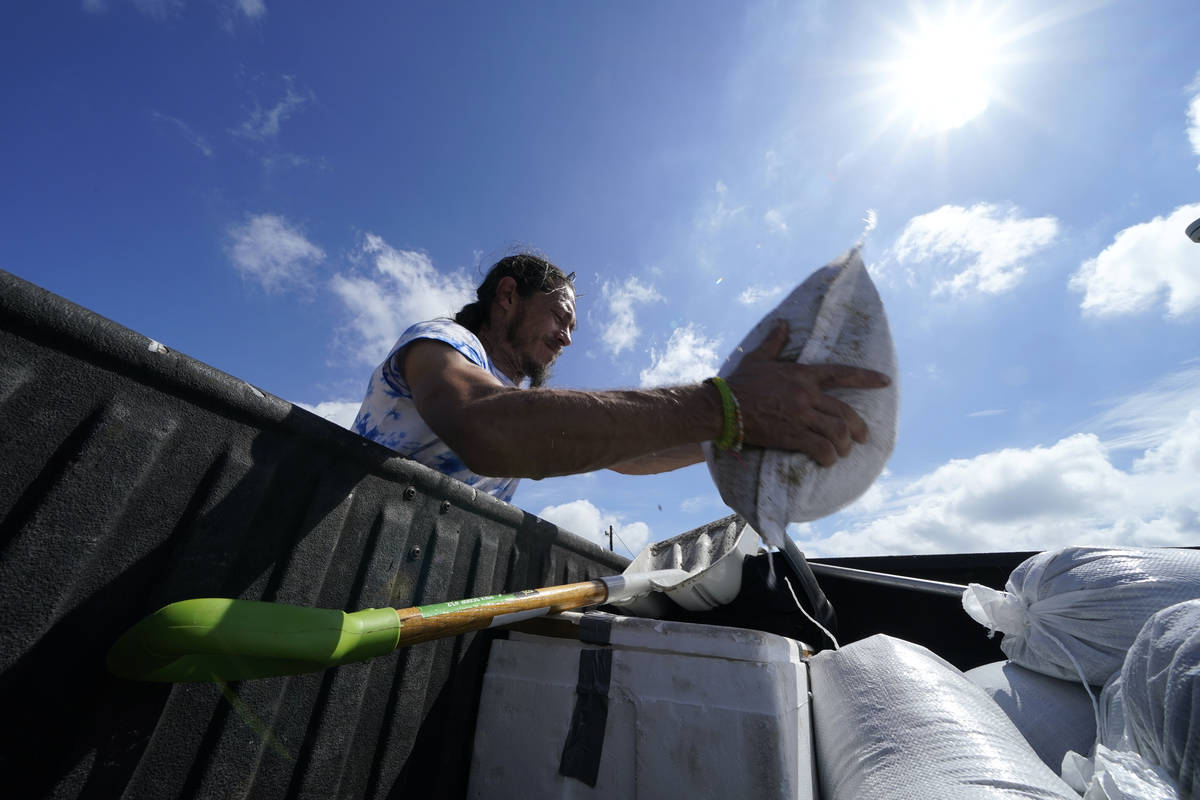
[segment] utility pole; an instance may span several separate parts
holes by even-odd
[[[613,527],[611,524],[608,529],[608,535],[609,541],[610,551],[614,551],[613,538]]]

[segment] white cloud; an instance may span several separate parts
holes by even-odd
[[[777,177],[781,163],[780,155],[774,149],[766,150],[764,155],[765,173],[767,181],[772,181]]]
[[[284,76],[286,86],[284,96],[273,106],[265,110],[256,103],[248,118],[230,132],[237,136],[255,141],[263,142],[277,137],[283,123],[306,104],[314,99],[310,92],[300,92],[296,90],[290,77]]]
[[[243,13],[247,18],[256,19],[265,15],[267,10],[266,5],[264,0],[237,0],[236,5],[237,9]]]
[[[747,305],[754,305],[772,299],[781,295],[788,288],[784,286],[767,287],[755,285],[747,288],[740,293],[738,297],[738,302]]]
[[[642,388],[675,385],[699,381],[716,374],[720,360],[716,350],[720,340],[708,340],[694,324],[689,324],[673,331],[664,351],[660,353],[651,349],[652,365],[639,374]]]
[[[719,511],[725,508],[725,504],[715,492],[712,494],[700,495],[687,498],[681,502],[679,508],[685,513],[693,514],[705,511]]]
[[[321,417],[348,429],[352,426],[362,401],[339,400],[337,401],[324,401],[314,405],[298,402],[294,404]]]
[[[132,5],[143,14],[159,21],[165,20],[174,13],[182,9],[184,4],[182,0],[132,0]],[[85,12],[93,14],[99,14],[106,13],[110,8],[106,0],[83,0],[82,7]]]
[[[165,20],[173,13],[182,9],[183,5],[183,0],[133,0],[135,7],[144,14],[160,21]]]
[[[801,544],[807,552],[823,555],[1039,550],[1074,544],[1146,546],[1194,545],[1200,535],[1200,498],[1194,489],[1200,482],[1200,409],[1192,409],[1175,421],[1160,443],[1143,451],[1127,470],[1114,465],[1110,449],[1095,433],[1074,434],[1048,447],[1008,449],[950,462],[911,482],[878,484],[883,496],[876,499],[876,509],[856,509],[861,520],[826,536],[815,534]]]
[[[786,234],[788,230],[788,226],[783,214],[779,209],[769,209],[764,215],[764,221],[771,233]]]
[[[308,286],[312,266],[324,259],[325,253],[321,248],[309,242],[301,232],[281,216],[270,214],[251,216],[245,224],[231,227],[228,233],[230,241],[227,250],[232,261],[243,276],[255,279],[269,292],[298,285]]]
[[[967,294],[973,292],[997,294],[1011,289],[1019,283],[1026,271],[1026,259],[1055,240],[1058,232],[1058,222],[1054,217],[1022,218],[1016,208],[1003,209],[993,204],[980,203],[969,208],[947,205],[911,219],[888,253],[897,264],[907,267],[911,283],[930,276],[935,280],[933,293]]]
[[[1188,125],[1187,134],[1194,153],[1200,156],[1200,71],[1187,89],[1194,94],[1189,103],[1187,113]],[[1200,171],[1200,164],[1196,167]]]
[[[196,147],[204,156],[210,158],[214,157],[214,151],[207,139],[193,130],[188,125],[178,118],[152,110],[151,115],[156,120],[172,124],[192,146]]]
[[[1185,233],[1186,226],[1200,216],[1200,202],[1178,207],[1167,216],[1131,226],[1119,232],[1111,244],[1096,257],[1083,262],[1068,284],[1072,290],[1085,293],[1080,306],[1084,314],[1101,317],[1132,314],[1151,310],[1165,294],[1167,316],[1177,317],[1196,311],[1200,306],[1200,272],[1197,268],[1197,245],[1189,240]]]
[[[1200,478],[1200,409],[1192,409],[1183,423],[1160,444],[1146,451],[1144,455],[1135,462],[1132,469],[1134,473],[1155,476],[1167,475]],[[1195,481],[1189,481],[1190,487],[1180,487],[1194,494]],[[1193,499],[1193,504],[1200,507],[1200,500]]]
[[[1115,450],[1155,448],[1163,444],[1173,432],[1179,420],[1184,418],[1194,409],[1200,408],[1200,366],[1194,363],[1158,380],[1144,391],[1123,398],[1111,404],[1111,408],[1086,423],[1083,429],[1098,431],[1107,447]]]
[[[372,260],[374,275],[336,274],[331,282],[331,288],[342,300],[352,317],[342,333],[350,338],[349,345],[356,359],[366,363],[376,364],[383,358],[405,328],[419,321],[452,315],[475,298],[475,285],[462,271],[444,274],[435,269],[429,257],[423,253],[393,249],[378,235],[367,234],[355,258]]]
[[[321,172],[327,172],[330,168],[327,161],[324,157],[315,158],[293,153],[271,153],[260,159],[264,169],[269,173],[282,171],[288,169],[294,169],[311,168]]]
[[[987,409],[969,413],[968,412],[967,417],[972,418],[978,418],[1002,415],[1007,412],[1003,409]]]
[[[863,219],[864,227],[863,234],[864,236],[872,231],[877,227],[878,221],[878,212],[874,209],[867,209]]]
[[[161,22],[182,11],[185,4],[184,0],[131,0],[131,4],[143,14]],[[254,20],[265,16],[267,10],[265,0],[225,0],[220,9],[223,16],[240,13],[248,19]],[[93,14],[104,14],[110,9],[107,0],[82,0],[82,7],[85,12]]]
[[[614,356],[633,346],[641,335],[641,329],[637,326],[634,305],[663,301],[662,297],[653,286],[644,285],[635,277],[631,277],[623,284],[613,284],[606,281],[603,287],[603,294],[609,306],[609,319],[601,330],[601,338],[607,350]]]
[[[630,556],[636,555],[650,540],[651,532],[649,526],[642,522],[625,523],[621,515],[601,510],[587,500],[581,499],[554,506],[548,506],[537,512],[537,516],[603,547],[608,548],[607,532],[610,525],[614,528],[614,548],[618,551],[624,550]]]
[[[745,205],[734,208],[726,207],[726,199],[728,192],[728,188],[723,181],[718,181],[715,186],[717,197],[717,207],[708,213],[707,220],[707,226],[714,230],[722,227],[745,210]]]

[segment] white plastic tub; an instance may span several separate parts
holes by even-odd
[[[512,632],[511,639],[494,641],[482,690],[468,796],[474,798],[553,797],[752,797],[815,798],[807,673],[798,641],[758,631],[608,615],[597,625],[591,615],[560,614],[560,632],[574,639]],[[587,669],[581,694],[581,659],[610,673],[606,682]],[[609,644],[584,643],[578,640],[581,622],[587,638]]]

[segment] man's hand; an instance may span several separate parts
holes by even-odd
[[[804,452],[823,466],[830,466],[841,456],[849,455],[852,441],[865,442],[867,437],[867,425],[853,408],[824,391],[833,388],[881,389],[891,383],[889,377],[876,371],[844,365],[803,365],[777,359],[788,340],[788,324],[781,319],[758,348],[745,355],[727,382],[737,399],[743,415],[745,444]]]

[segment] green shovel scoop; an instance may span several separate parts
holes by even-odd
[[[167,682],[198,682],[229,681],[300,674],[385,655],[398,647],[505,624],[552,612],[631,599],[675,584],[688,575],[684,570],[671,569],[607,577],[583,582],[400,609],[386,608],[347,612],[256,601],[218,598],[191,599],[171,603],[133,626],[108,650],[107,667],[116,676],[137,680]]]

